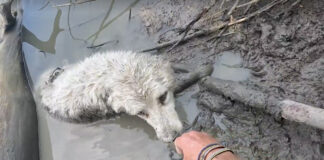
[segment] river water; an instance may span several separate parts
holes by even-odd
[[[156,41],[157,37],[148,34],[143,25],[138,14],[142,6],[155,1],[143,0],[139,1],[135,0],[130,1],[126,0],[98,0],[91,2],[71,6],[55,7],[55,5],[64,4],[69,1],[56,1],[28,0],[23,2],[24,11],[23,20],[23,49],[29,73],[29,80],[32,87],[37,83],[41,74],[48,69],[62,66],[68,64],[75,63],[97,52],[112,50],[138,50],[148,48],[148,46],[153,46]],[[170,159],[169,154],[169,144],[158,141],[152,128],[142,120],[138,118],[124,115],[113,119],[100,121],[89,124],[74,124],[60,121],[48,116],[39,106],[38,109],[39,130],[40,142],[40,158],[46,160],[90,160],[88,159],[99,160],[103,159],[116,160],[136,159],[147,160],[154,159],[165,160]],[[219,60],[215,64],[215,69],[213,76],[220,78],[234,80],[244,80],[248,78],[248,71],[240,69],[240,65],[241,61],[239,56],[231,52],[220,54]],[[199,111],[196,105],[197,100],[192,96],[198,91],[196,86],[196,88],[177,97],[176,103],[178,112],[182,120],[191,123]]]

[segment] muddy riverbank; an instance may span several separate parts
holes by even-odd
[[[20,2],[12,4],[12,10],[17,12],[16,20],[13,20],[15,25],[5,25],[4,18],[0,22],[1,26],[0,30],[1,34],[0,49],[0,159],[7,160],[14,160],[18,159],[25,160],[38,160],[38,140],[37,123],[36,106],[33,99],[32,94],[28,85],[22,60],[21,39],[21,21],[22,13],[20,9]],[[9,28],[4,32],[6,26]],[[2,12],[3,17],[3,9]]]
[[[225,33],[234,33],[212,41],[208,40],[215,35],[206,36],[190,40],[168,52],[167,49],[158,51],[167,55],[172,62],[178,63],[202,65],[210,63],[214,64],[224,52],[233,52],[242,56],[243,62],[236,66],[222,65],[228,67],[249,69],[251,74],[245,84],[270,95],[276,98],[286,98],[318,107],[324,108],[324,87],[323,83],[324,75],[324,43],[323,12],[324,2],[317,0],[303,1],[291,8],[293,2],[288,2],[282,5],[276,6],[271,10],[247,22],[228,28]],[[210,132],[236,151],[244,159],[324,159],[324,132],[304,125],[280,119],[276,119],[263,111],[247,106],[223,96],[212,93],[201,86],[199,91],[195,91],[198,98],[198,105],[207,117],[202,116],[200,120],[203,130]],[[178,2],[170,1],[161,2],[149,5],[144,8],[142,19],[147,28],[148,34],[163,34],[166,28],[182,27],[189,23],[203,8],[209,6],[210,1],[197,2],[193,1]],[[194,29],[205,29],[218,24],[217,9],[214,9],[194,25]],[[171,32],[157,40],[161,42],[176,39],[177,33]],[[265,0],[256,5],[252,10],[265,4]],[[278,108],[269,108],[274,112]],[[225,5],[232,6],[228,1]],[[215,7],[220,6],[220,1]],[[225,80],[226,77],[219,77]]]

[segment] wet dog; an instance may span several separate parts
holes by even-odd
[[[176,133],[181,131],[182,125],[175,110],[175,105],[173,92],[175,87],[175,82],[172,69],[169,62],[165,61],[160,57],[147,54],[136,53],[129,51],[120,51],[116,52],[99,53],[92,56],[79,63],[73,65],[65,66],[57,70],[50,70],[43,74],[37,88],[41,102],[45,109],[53,116],[67,121],[78,122],[88,122],[101,119],[113,114],[124,113],[131,115],[135,115],[143,119],[155,129],[158,138],[163,141],[167,142],[171,142]]]

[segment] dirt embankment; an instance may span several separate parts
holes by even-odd
[[[196,65],[204,65],[215,62],[219,53],[229,50],[240,54],[243,59],[243,67],[251,70],[252,76],[242,84],[268,94],[268,98],[289,99],[324,109],[324,2],[320,0],[305,0],[293,6],[295,1],[290,1],[275,6],[271,9],[243,23],[227,28],[223,33],[232,33],[214,40],[209,39],[220,32],[190,40],[186,43],[178,46],[167,52],[168,49],[159,51],[166,55],[174,63],[180,63]],[[261,109],[256,109],[221,95],[215,94],[201,86],[198,95],[198,105],[203,112],[198,124],[205,130],[213,133],[240,156],[244,159],[324,159],[324,132],[307,126],[277,118],[266,113]],[[180,36],[174,31],[164,33],[171,28],[184,27],[205,7],[210,6],[210,1],[171,1],[160,1],[143,8],[141,16],[149,34],[156,34],[163,35],[156,41],[163,42],[173,40]],[[219,12],[222,1],[220,1],[192,27],[192,30],[203,30],[221,24]],[[269,1],[261,1],[251,6],[249,13],[265,5]],[[234,1],[224,3],[222,8],[233,5]],[[233,21],[240,15],[235,13],[230,17]],[[278,108],[270,108],[271,111]]]
[[[0,5],[0,26],[1,24],[0,30],[1,34],[0,41],[0,159],[7,160],[14,160],[18,159],[25,160],[38,160],[38,138],[37,119],[35,103],[26,81],[25,72],[23,68],[21,49],[21,38],[20,36],[21,14],[20,10],[17,16],[17,20],[12,17],[8,19],[8,14],[11,14],[11,5],[2,2]],[[19,6],[19,1],[18,4],[12,6],[16,11]]]

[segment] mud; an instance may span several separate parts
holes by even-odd
[[[0,160],[14,160],[18,159],[23,160],[38,160],[38,140],[36,106],[26,80],[25,74],[25,70],[23,69],[20,31],[22,14],[21,11],[20,0],[18,2],[12,5],[12,10],[17,11],[16,19],[12,22],[5,20],[7,15],[5,14],[1,4],[0,27],[1,36],[0,45]],[[8,9],[7,14],[11,12],[10,7],[6,6],[4,7]],[[5,2],[1,2],[2,5]]]
[[[251,76],[240,78],[235,81],[245,81],[244,83],[263,93],[267,93],[270,97],[285,98],[318,107],[324,108],[324,87],[323,82],[324,76],[323,72],[324,48],[324,30],[323,26],[324,20],[323,12],[324,2],[319,0],[304,1],[291,8],[292,1],[275,7],[269,11],[245,23],[229,28],[228,31],[236,31],[237,33],[229,36],[223,37],[214,42],[207,41],[212,35],[195,39],[175,48],[171,51],[159,50],[164,54],[174,63],[201,65],[214,64],[216,70],[229,65],[218,65],[219,56],[227,52],[239,53],[243,59],[242,64],[238,63],[240,67],[249,70]],[[206,116],[202,116],[199,121],[202,129],[215,135],[225,144],[231,148],[243,159],[324,159],[324,132],[311,127],[283,120],[270,115],[261,108],[256,109],[224,96],[213,93],[201,87],[198,93],[198,104],[201,112],[206,113]],[[142,26],[147,28],[148,33],[161,35],[157,42],[163,42],[175,39],[179,35],[175,32],[162,33],[171,28],[182,27],[189,23],[196,14],[209,5],[210,1],[169,1],[162,1],[143,7],[144,13],[142,17],[143,24],[151,24]],[[217,23],[217,8],[207,15],[194,26],[195,29],[201,29],[208,28]],[[213,76],[226,80],[236,80],[221,74],[214,73]],[[276,112],[277,108],[268,107],[269,112]],[[267,1],[261,1],[259,5],[263,5]],[[230,2],[224,5],[231,6]],[[191,93],[190,89],[186,91]]]

